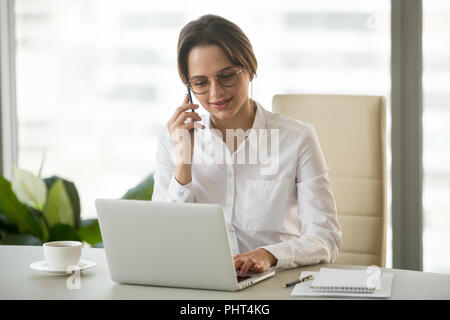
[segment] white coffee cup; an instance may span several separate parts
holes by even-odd
[[[72,265],[77,265],[80,259],[81,255],[82,247],[82,243],[78,241],[55,241],[51,242],[43,243],[43,251],[44,257],[47,263],[51,268],[60,269],[64,269]]]

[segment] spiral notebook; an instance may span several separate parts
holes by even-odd
[[[313,291],[352,292],[363,292],[368,293],[374,291],[381,277],[381,271],[377,274],[369,273],[365,270],[349,270],[341,269],[321,268],[319,272],[310,287]]]
[[[323,268],[318,272],[302,272],[300,276],[303,277],[309,275],[313,275],[313,280],[297,284],[291,293],[291,296],[314,296],[337,297],[378,298],[389,298],[391,295],[391,284],[395,274],[383,272],[367,272],[367,270],[353,270],[331,269]]]

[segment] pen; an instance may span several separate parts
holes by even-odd
[[[314,277],[311,275],[307,275],[309,276],[306,276],[302,278],[300,278],[291,282],[287,283],[284,285],[282,286],[285,288],[296,284],[299,283],[310,280]]]

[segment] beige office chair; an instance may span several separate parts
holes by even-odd
[[[343,230],[342,241],[342,250],[334,262],[339,264],[374,265],[385,267],[386,261],[386,221],[387,217],[386,196],[386,164],[385,155],[386,137],[385,133],[386,101],[382,96],[318,95],[276,95],[273,99],[273,112],[277,112],[313,125],[318,136],[329,170],[329,175],[335,198],[339,220]]]

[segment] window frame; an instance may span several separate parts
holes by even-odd
[[[16,106],[16,89],[15,66],[15,0],[1,0],[0,4],[0,95],[0,171],[1,175],[11,180],[13,167],[18,164],[18,136],[17,127],[18,129]]]

